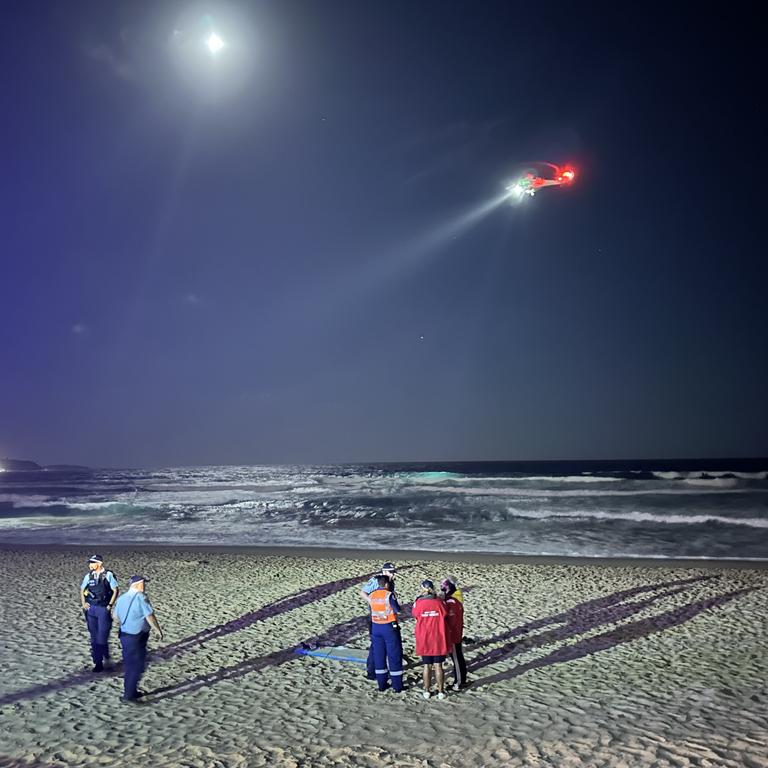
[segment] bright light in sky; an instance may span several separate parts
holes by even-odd
[[[525,189],[517,182],[514,182],[505,187],[508,192],[508,196],[513,199],[513,202],[521,201],[525,193]]]
[[[216,55],[218,51],[225,47],[225,43],[223,39],[215,32],[211,32],[207,39],[206,38],[205,43],[209,50],[212,55]]]
[[[241,9],[230,8],[224,0],[218,0],[215,17],[210,14],[201,15],[198,7],[192,6],[174,18],[169,25],[168,49],[172,63],[178,74],[182,83],[201,104],[221,104],[240,94],[243,88],[253,84],[251,77],[254,71],[256,54],[260,49],[253,29],[249,3],[243,3]]]

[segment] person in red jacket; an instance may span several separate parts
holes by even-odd
[[[421,594],[414,602],[411,613],[416,621],[415,631],[416,653],[422,657],[424,698],[430,698],[431,677],[434,671],[438,691],[437,699],[445,699],[443,663],[449,647],[445,617],[447,611],[442,600],[438,598],[432,581],[424,580],[421,584]]]
[[[453,690],[457,691],[467,685],[467,671],[466,662],[463,655],[462,645],[464,626],[464,610],[463,603],[455,597],[456,585],[450,579],[444,579],[441,583],[440,587],[446,610],[446,620],[449,650],[453,664],[454,683]]]

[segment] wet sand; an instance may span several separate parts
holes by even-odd
[[[473,686],[442,701],[421,699],[418,666],[406,670],[406,693],[378,693],[360,665],[298,656],[292,652],[301,642],[367,647],[367,628],[357,586],[383,562],[369,552],[214,548],[102,548],[101,553],[124,586],[131,573],[145,573],[153,580],[147,589],[166,634],[164,642],[150,639],[151,663],[141,686],[149,693],[143,706],[120,705],[120,667],[100,675],[91,674],[86,630],[78,604],[77,589],[91,551],[80,547],[0,548],[0,765],[216,766],[768,766],[768,632],[765,563],[589,561],[425,553],[382,553],[399,565],[398,593],[409,604],[421,579],[455,574],[466,591],[466,654]],[[402,621],[405,653],[413,659],[413,622]],[[115,632],[110,640],[114,659],[121,657]]]

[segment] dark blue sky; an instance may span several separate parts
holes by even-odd
[[[755,82],[764,67],[756,18],[723,8],[714,16],[611,4],[338,1],[221,3],[51,2],[4,2],[0,49],[3,159],[0,186],[3,229],[0,283],[0,455],[101,465],[481,459],[676,457],[768,455],[768,321],[764,235],[765,123]],[[569,190],[546,190],[517,208],[505,203],[474,219],[471,214],[498,196],[516,168],[532,160],[575,163],[579,182]],[[229,44],[214,61],[199,42],[211,24]]]

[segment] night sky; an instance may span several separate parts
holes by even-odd
[[[67,2],[3,2],[0,44],[2,243],[0,247],[0,456],[105,466],[294,462],[743,456],[768,454],[768,310],[766,306],[766,131],[761,84],[764,58],[757,20],[727,3],[712,17],[681,3],[679,13],[661,5],[357,0],[275,0],[249,3]],[[516,206],[496,202],[515,172],[531,161],[572,162],[580,175],[572,189],[548,189]],[[201,42],[213,26],[227,46],[213,57]]]

